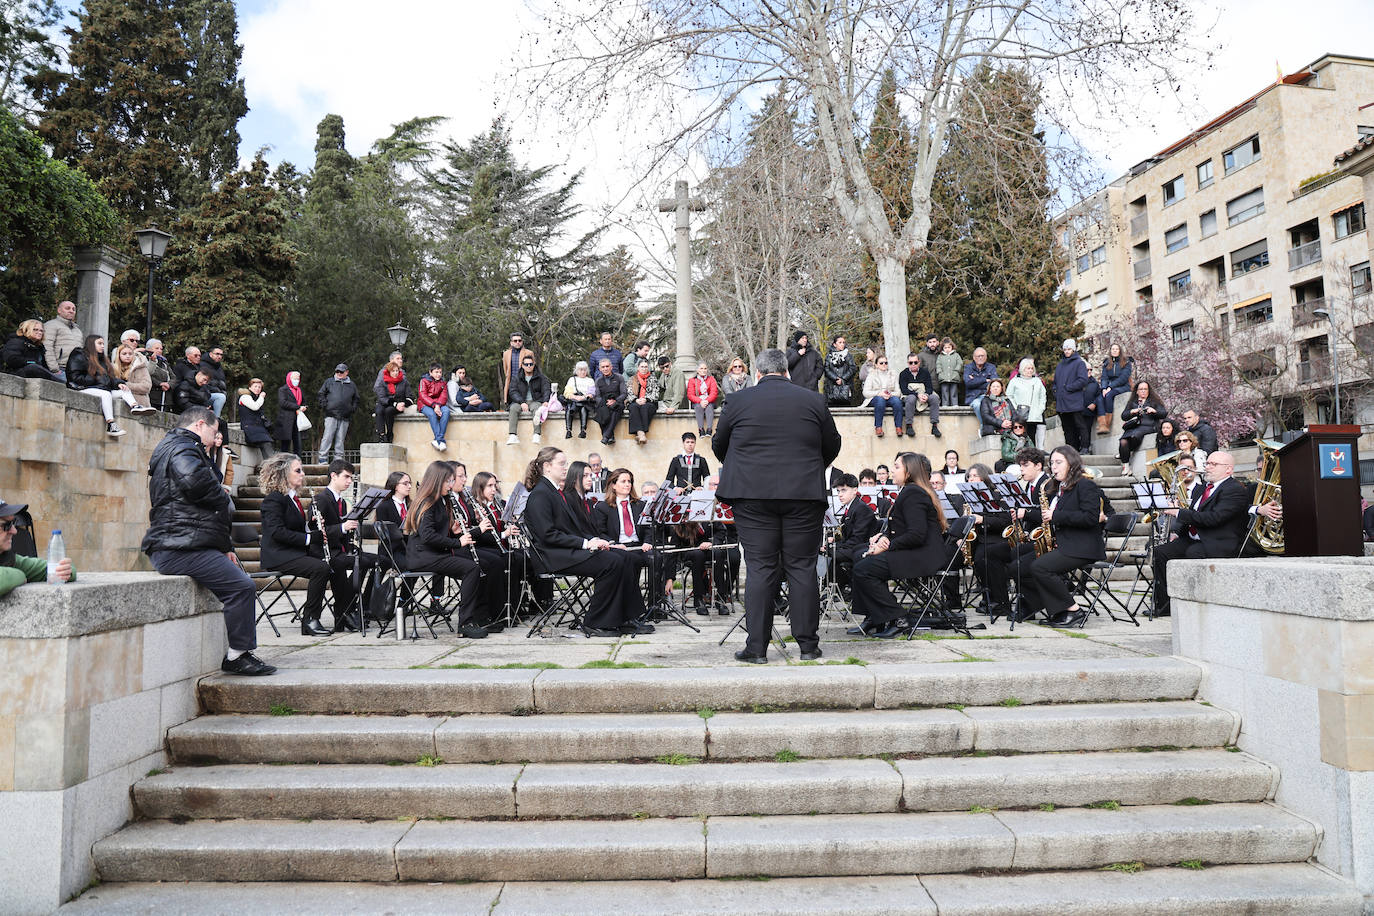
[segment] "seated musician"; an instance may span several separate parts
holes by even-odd
[[[878,495],[873,498],[874,503],[872,507],[879,519],[886,519],[891,511],[893,501],[885,496]],[[859,472],[858,481],[861,488],[879,486],[878,472],[873,469],[865,468]],[[893,482],[889,480],[886,485],[890,486]]]
[[[414,507],[406,516],[405,531],[410,537],[407,547],[407,561],[411,572],[432,572],[459,581],[458,635],[467,638],[478,639],[487,637],[487,630],[476,623],[482,569],[475,554],[475,539],[460,519],[455,519],[450,499],[456,480],[454,468],[449,462],[433,461],[422,478]]]
[[[260,556],[262,568],[308,579],[307,597],[301,611],[301,635],[322,636],[353,629],[342,610],[352,602],[351,565],[334,565],[327,559],[322,541],[329,533],[321,533],[300,495],[304,488],[305,476],[299,457],[289,452],[279,452],[265,460],[259,471],[260,485],[266,494],[261,505],[262,526]],[[321,622],[325,590],[332,583],[335,600],[334,630],[326,629]]]
[[[1002,511],[980,513],[964,510],[973,517],[977,536],[971,548],[975,579],[980,583],[987,583],[987,554],[990,548],[1001,540],[1002,533],[1010,523],[1010,513]],[[985,463],[973,463],[966,471],[966,484],[989,484],[993,472]],[[990,615],[990,600],[978,606],[977,612],[984,615]],[[984,584],[985,596],[986,600],[986,585]],[[990,488],[989,493],[995,497]]]
[[[341,570],[347,576],[352,597],[344,604],[338,603],[339,595],[336,588],[336,620],[341,614],[349,629],[358,629],[360,622],[357,599],[360,584],[368,581],[371,571],[377,564],[377,556],[362,550],[359,520],[345,518],[350,508],[343,494],[352,487],[355,474],[355,466],[343,459],[336,459],[328,466],[329,484],[313,496],[312,502],[323,521],[324,543],[331,566],[337,571]]]
[[[947,482],[944,471],[937,469],[932,472],[931,477],[932,489],[938,494],[943,492],[957,515],[965,514],[965,503],[962,496],[956,492],[947,492]],[[946,536],[945,543],[946,567],[955,570],[964,568],[965,564],[960,541]],[[952,610],[961,607],[960,592],[960,580],[955,576],[943,578],[942,589],[946,606]]]
[[[384,483],[390,497],[376,508],[375,519],[379,537],[384,546],[377,560],[383,565],[393,565],[402,572],[407,570],[403,529],[409,511],[412,486],[410,475],[401,471],[393,471]]]
[[[527,468],[524,482],[530,493],[524,515],[525,527],[534,545],[539,563],[550,572],[586,576],[596,581],[583,624],[583,632],[589,636],[617,636],[623,633],[649,633],[654,629],[650,624],[639,622],[647,611],[638,584],[638,567],[626,551],[608,549],[611,543],[603,538],[587,534],[587,522],[575,504],[577,499],[569,499],[564,485],[570,477],[567,456],[559,449],[544,446]]]
[[[851,582],[853,565],[867,551],[870,540],[879,531],[879,521],[873,509],[858,496],[858,481],[852,474],[843,474],[834,488],[842,506],[839,527],[833,536],[836,579],[842,589],[847,590]]]
[[[1042,495],[1047,502],[1057,489],[1057,482],[1044,470],[1048,457],[1039,448],[1027,447],[1016,453],[1016,464],[1020,474],[1020,493],[1031,503],[1031,508],[1014,510],[1007,522],[1020,539],[1015,545],[1004,539],[988,545],[980,561],[975,563],[975,575],[980,575],[988,595],[990,613],[994,616],[1013,616],[1017,622],[1030,618],[1031,612],[1024,607],[1014,612],[1009,598],[1008,581],[1015,580],[1022,589],[1030,579],[1029,566],[1035,555],[1034,545],[1029,540],[1028,534],[1042,523],[1040,507]]]
[[[866,617],[863,627],[865,634],[882,638],[893,638],[901,632],[899,621],[904,615],[887,584],[889,579],[910,579],[933,575],[944,567],[943,533],[947,524],[930,481],[931,464],[923,454],[905,453],[894,462],[895,482],[900,488],[889,519],[887,533],[875,535],[871,541],[868,554],[856,562],[853,572],[852,589],[854,611]]]
[[[1180,558],[1220,558],[1237,556],[1247,535],[1251,499],[1244,484],[1234,478],[1234,460],[1230,452],[1218,451],[1208,456],[1204,466],[1205,487],[1192,489],[1189,506],[1162,511],[1176,520],[1170,542],[1155,546],[1152,563],[1154,578],[1154,616],[1169,616],[1171,610],[1167,584],[1167,565],[1170,560]]]
[[[611,470],[608,478],[610,483],[605,500],[594,505],[591,515],[595,534],[615,546],[627,551],[640,567],[648,565],[651,545],[648,541],[648,527],[643,518],[645,503],[635,495],[634,474],[624,467]]]
[[[667,553],[665,587],[670,588],[680,569],[685,566],[691,570],[693,602],[692,608],[697,615],[706,616],[710,613],[709,606],[710,602],[708,588],[707,565],[710,558],[712,543],[704,527],[699,522],[687,521],[668,527],[666,536],[667,546],[671,553]]]
[[[697,435],[689,431],[681,435],[683,452],[672,458],[668,467],[666,478],[669,486],[679,495],[687,489],[696,489],[702,487],[710,475],[709,467],[703,457],[695,454]]]
[[[481,569],[476,622],[490,633],[504,631],[505,625],[503,613],[506,597],[506,567],[504,554],[490,538],[484,543],[482,538],[494,530],[494,522],[488,514],[478,511],[471,498],[466,467],[462,462],[450,460],[449,464],[454,474],[454,485],[450,495],[451,513],[473,537],[476,556]]]
[[[1031,580],[1023,583],[1022,604],[1024,609],[1045,611],[1048,625],[1057,627],[1082,626],[1088,611],[1079,608],[1069,589],[1068,573],[1105,558],[1104,526],[1111,509],[1100,487],[1084,473],[1082,460],[1076,449],[1066,445],[1055,448],[1051,454],[1051,472],[1060,485],[1044,519],[1054,533],[1054,547],[1035,559],[1030,566]]]
[[[731,603],[739,578],[741,558],[738,535],[734,523],[713,518],[710,527],[710,539],[714,549],[711,553],[712,575],[712,600],[719,616],[729,616]],[[713,490],[719,485],[718,475],[707,480],[707,486]]]
[[[563,488],[564,495],[578,515],[582,532],[587,536],[594,536],[595,528],[591,514],[592,507],[599,501],[593,493],[595,478],[593,470],[587,462],[573,461],[570,466]]]

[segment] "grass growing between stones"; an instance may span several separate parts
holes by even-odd
[[[995,660],[989,658],[967,655],[962,656],[964,657],[944,661],[955,663],[966,662],[990,662]]]
[[[774,761],[784,763],[791,762],[795,762],[801,759],[801,755],[789,748],[784,748],[774,755]]]
[[[274,703],[269,708],[269,714],[273,716],[289,716],[297,714],[297,710],[289,705],[282,703]]]
[[[1047,802],[1038,805],[1038,810],[1046,812],[1052,812],[1056,810],[1056,806],[1052,803]]]
[[[154,767],[147,772],[146,777],[153,777],[167,772],[165,768]]]
[[[1201,860],[1195,859],[1190,860],[1184,860],[1179,862],[1177,867],[1193,870],[1202,870],[1206,867]]]
[[[715,715],[715,710],[709,707],[702,707],[697,710],[697,715],[704,720],[708,720]]]
[[[442,757],[430,754],[426,754],[419,757],[415,764],[420,766],[433,767],[443,763]]]
[[[969,808],[970,813],[979,814],[989,814],[997,812],[997,808],[975,804]]]
[[[701,762],[700,758],[680,753],[675,753],[671,754],[663,755],[655,758],[656,763],[678,766],[690,765],[697,764]]]
[[[1099,870],[1132,874],[1144,871],[1144,863],[1138,862],[1130,862],[1114,863],[1103,867]]]
[[[957,711],[962,711],[966,708],[964,704],[952,703],[937,708],[943,708],[952,710]]]
[[[1087,804],[1083,807],[1090,809],[1095,809],[1115,811],[1120,810],[1121,806],[1119,802],[1115,800],[1103,800]]]
[[[1177,806],[1197,806],[1214,804],[1213,801],[1192,797],[1188,797],[1173,803]]]
[[[427,667],[431,667],[439,669],[483,669],[485,666],[475,663],[454,663],[452,664],[446,664],[431,666],[414,666],[420,668]]]
[[[650,667],[645,663],[636,661],[614,661],[607,659],[600,659],[587,662],[577,666],[582,669],[637,669]]]
[[[1013,696],[1000,701],[999,705],[1005,707],[1011,708],[1012,707],[1018,707],[1024,704],[1022,702],[1019,698]]]
[[[537,662],[512,662],[494,666],[498,669],[536,669],[540,670],[561,669],[561,665],[557,663],[544,661]]]
[[[841,665],[851,665],[866,666],[870,663],[866,661],[853,656],[849,656],[842,660],[827,660],[823,663],[828,666]],[[800,664],[807,664],[805,661]]]

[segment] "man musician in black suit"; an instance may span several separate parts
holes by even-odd
[[[667,483],[680,495],[686,488],[696,489],[702,487],[710,476],[709,468],[704,458],[695,454],[697,435],[689,431],[682,434],[683,453],[671,459],[667,472]]]
[[[1195,486],[1190,494],[1191,506],[1162,510],[1176,520],[1174,535],[1169,542],[1155,547],[1153,559],[1155,616],[1168,616],[1171,612],[1167,583],[1167,565],[1170,560],[1181,558],[1224,558],[1237,556],[1248,531],[1251,499],[1244,484],[1234,478],[1234,458],[1229,452],[1218,451],[1207,454],[1203,475],[1207,484],[1199,491]]]
[[[365,582],[378,561],[375,555],[362,551],[358,520],[346,520],[350,507],[342,494],[352,486],[356,471],[353,464],[343,459],[335,459],[329,466],[329,484],[313,496],[312,501],[323,524],[323,538],[331,568],[343,570],[349,577],[353,599],[357,597],[360,583]],[[355,630],[359,625],[358,609],[354,600],[350,600],[346,607],[336,608],[336,619],[341,618]],[[359,576],[356,582],[352,577],[356,558]],[[341,596],[336,589],[336,601]]]
[[[765,349],[755,360],[758,384],[733,394],[712,439],[713,452],[722,463],[717,498],[731,506],[747,569],[745,603],[748,635],[744,649],[735,653],[737,660],[764,664],[782,577],[787,578],[791,628],[804,661],[819,658],[819,583],[815,572],[826,506],[825,469],[839,454],[842,439],[820,393],[791,384],[787,376],[787,356],[779,349]]]
[[[1030,580],[1030,564],[1037,556],[1028,535],[1043,523],[1040,505],[1053,499],[1058,489],[1058,482],[1047,472],[1048,456],[1038,448],[1029,445],[1016,453],[1015,460],[1021,471],[1020,490],[1033,507],[1013,511],[1025,540],[1014,546],[1004,539],[992,544],[975,560],[975,575],[981,577],[987,591],[991,613],[996,616],[1010,616],[1012,612],[1007,582],[1014,577],[1022,587]],[[1016,615],[1017,622],[1028,619],[1034,614],[1024,606]]]
[[[561,450],[545,446],[528,466],[524,481],[529,493],[523,516],[523,529],[529,534],[536,549],[537,563],[547,571],[592,577],[595,585],[583,623],[583,632],[589,636],[618,636],[622,634],[653,632],[652,625],[637,622],[647,613],[638,582],[639,565],[628,551],[615,549],[605,538],[586,535],[580,518],[568,504],[563,487],[568,473],[568,458]]]
[[[850,582],[853,565],[868,548],[870,539],[879,532],[880,523],[875,511],[858,494],[859,481],[851,474],[841,474],[834,489],[841,502],[840,524],[833,537],[833,554],[837,581],[841,587],[847,587]]]

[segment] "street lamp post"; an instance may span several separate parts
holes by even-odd
[[[148,264],[148,286],[145,322],[145,342],[152,337],[153,287],[154,272],[165,254],[171,235],[153,225],[147,228],[134,231],[142,254]]]
[[[1334,321],[1334,316],[1330,309],[1318,308],[1311,311],[1315,317],[1328,319],[1330,327],[1330,351],[1332,362],[1334,390],[1334,423],[1339,426],[1341,422],[1339,365],[1337,332]]]
[[[404,346],[408,338],[409,333],[409,329],[399,322],[387,329],[392,345],[398,350]]]

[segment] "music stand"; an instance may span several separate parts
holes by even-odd
[[[662,545],[666,537],[667,528],[673,525],[691,522],[710,521],[714,496],[706,492],[704,508],[693,503],[699,503],[695,491],[676,496],[669,487],[665,486],[656,494],[652,504],[653,512],[647,505],[644,514],[654,525],[654,561],[666,563],[662,558],[666,550]],[[681,609],[669,598],[663,594],[655,594],[655,601],[649,611],[657,609],[664,618],[673,620],[697,632],[701,631],[689,621]],[[653,573],[657,562],[650,562],[651,589],[657,593],[659,584],[658,577]]]
[[[352,581],[354,586],[359,618],[359,632],[361,636],[366,637],[368,619],[363,599],[361,563],[362,547],[362,527],[368,517],[373,514],[380,505],[390,498],[391,491],[381,487],[369,486],[357,500],[354,506],[341,521],[354,520],[359,522],[358,543],[353,553]],[[400,634],[401,624],[398,616],[397,627]]]
[[[1029,510],[1039,508],[1018,485],[1019,480],[1008,475],[992,475],[989,482],[1004,510],[1011,514],[1013,521],[1022,532],[1023,545],[1029,543],[1029,532],[1021,528],[1015,517],[1017,510]],[[1019,604],[1022,581],[1022,565],[1015,552],[1011,554],[1016,566],[1017,599]],[[1013,609],[1010,627],[1012,632],[1015,628],[1017,615]]]

